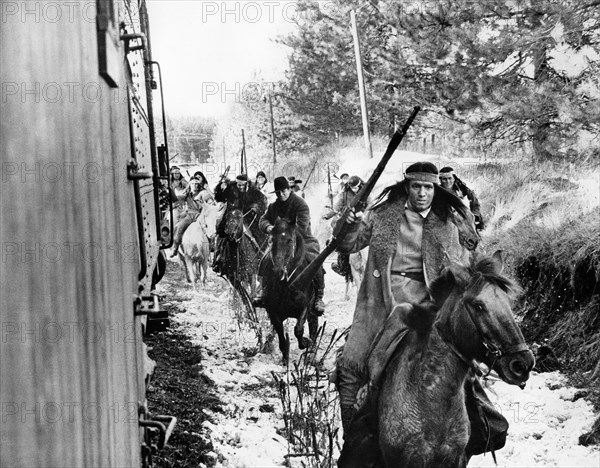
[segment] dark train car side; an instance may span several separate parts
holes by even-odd
[[[141,447],[148,438],[144,428],[145,380],[152,362],[146,358],[142,339],[146,318],[158,309],[151,293],[153,275],[160,251],[158,193],[160,163],[153,133],[151,73],[145,0],[99,0],[84,2],[2,2],[0,24],[0,71],[2,90],[0,105],[1,202],[0,223],[1,280],[0,285],[1,326],[0,361],[0,467],[28,467],[141,466],[144,462]],[[168,426],[168,420],[152,426]]]

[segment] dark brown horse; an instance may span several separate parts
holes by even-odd
[[[259,264],[267,250],[267,236],[259,231],[256,225],[258,221],[254,213],[244,213],[239,209],[229,207],[225,214],[220,234],[222,238],[221,272],[240,295],[243,302],[246,307],[253,310],[251,297],[254,296],[254,291]]]
[[[423,308],[405,304],[401,306],[411,330],[398,348],[386,371],[379,398],[379,442],[385,467],[466,467],[469,455],[466,450],[470,435],[470,425],[465,402],[465,384],[476,363],[482,363],[497,372],[501,379],[510,384],[524,386],[534,365],[534,359],[513,316],[510,298],[513,286],[509,280],[500,274],[502,263],[499,255],[482,259],[469,268],[453,264],[432,284],[431,293],[440,308],[429,315]]]
[[[276,331],[279,339],[279,347],[286,362],[289,358],[289,338],[284,332],[283,324],[286,319],[293,318],[297,320],[294,330],[300,349],[304,349],[310,346],[315,338],[318,330],[318,318],[313,309],[314,301],[314,289],[312,281],[298,287],[290,288],[289,284],[311,261],[305,253],[303,236],[296,230],[295,225],[290,223],[286,220],[278,218],[275,223],[272,232],[272,242],[270,252],[261,265],[261,272],[263,276],[264,298],[264,304],[270,320]],[[304,324],[308,320],[310,338],[304,337]]]

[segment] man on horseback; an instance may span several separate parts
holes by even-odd
[[[347,206],[348,206],[354,197],[358,192],[364,183],[364,181],[359,177],[355,175],[349,178],[342,192],[336,197],[336,201],[333,205],[332,210],[324,215],[323,219],[327,220],[336,216]],[[350,255],[346,253],[338,253],[337,262],[331,265],[332,270],[339,275],[346,277],[347,281],[351,281],[352,276],[350,263],[349,259]],[[332,225],[335,225],[336,217]]]
[[[270,204],[264,216],[260,219],[259,226],[262,231],[268,234],[272,231],[277,218],[284,218],[293,223],[301,234],[304,240],[307,253],[311,256],[311,260],[319,254],[320,248],[318,241],[312,234],[311,229],[310,210],[305,200],[294,193],[288,181],[285,177],[277,177],[274,181],[275,192],[277,197],[276,201]],[[313,282],[315,289],[315,298],[314,309],[317,315],[322,315],[325,310],[323,301],[324,289],[324,271],[321,267],[315,275]],[[260,291],[254,301],[256,305],[262,305],[262,291]]]
[[[214,197],[217,202],[227,203],[226,211],[238,209],[243,213],[244,219],[248,221],[248,227],[252,236],[256,239],[261,237],[258,222],[260,218],[264,213],[266,209],[267,203],[265,195],[257,188],[249,182],[246,174],[241,174],[237,176],[235,181],[222,181],[215,189]],[[221,262],[225,245],[225,224],[226,216],[224,216],[221,221],[217,229],[217,233],[219,240],[215,254],[215,259],[213,268],[217,273],[221,268]]]
[[[440,169],[439,177],[441,187],[451,191],[468,206],[475,217],[475,226],[478,231],[485,229],[483,218],[481,214],[480,204],[475,194],[455,173],[452,167],[447,166]]]
[[[351,253],[370,246],[365,274],[358,294],[353,323],[346,343],[337,364],[337,384],[339,393],[342,419],[346,444],[358,444],[351,429],[351,422],[356,413],[358,389],[380,376],[395,347],[408,328],[401,320],[394,321],[399,324],[395,330],[383,330],[384,323],[394,323],[390,319],[400,308],[395,307],[401,303],[426,304],[431,300],[428,287],[450,261],[468,264],[470,253],[461,242],[457,226],[452,221],[452,209],[461,215],[465,215],[466,207],[454,194],[440,188],[437,168],[431,162],[419,162],[408,167],[403,181],[384,190],[364,217],[359,213],[349,212],[346,221],[354,226],[338,247],[339,251]],[[373,358],[378,356],[380,362],[374,362]]]

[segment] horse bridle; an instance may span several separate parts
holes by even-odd
[[[292,278],[294,273],[298,270],[299,266],[293,269],[291,273],[289,274],[287,273],[287,269],[289,261],[294,258],[296,251],[297,242],[295,236],[292,236],[292,244],[291,253],[290,255],[285,257],[284,260],[284,276],[281,278],[289,281],[290,278]]]
[[[483,331],[479,321],[474,318],[474,307],[463,298],[464,292],[460,295],[460,299],[456,304],[452,312],[453,315],[461,304],[466,308],[469,317],[482,341],[482,344],[486,351],[486,355],[484,359],[491,358],[491,363],[488,367],[487,363],[482,363],[488,368],[486,373],[482,371],[480,366],[475,359],[468,360],[456,347],[452,342],[445,337],[440,327],[436,325],[439,335],[452,351],[469,367],[473,368],[478,375],[488,376],[497,361],[507,355],[529,350],[529,348],[525,342],[504,349],[504,348],[488,339]]]
[[[245,226],[244,221],[245,216],[252,212],[252,210],[248,210],[246,213],[242,213],[242,217],[241,215],[240,220],[238,223],[238,226],[236,226],[236,233],[240,225],[242,226],[242,232],[238,239],[234,237],[233,241],[237,243],[239,243],[244,235],[245,231],[246,228],[250,228],[257,218],[259,216],[255,216],[253,220],[251,222],[247,227]]]

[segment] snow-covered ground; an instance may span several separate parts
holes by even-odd
[[[284,375],[285,371],[277,345],[272,353],[251,355],[248,350],[256,346],[255,334],[246,326],[239,327],[231,291],[223,279],[209,272],[210,281],[204,289],[195,294],[188,285],[181,285],[186,300],[180,305],[186,310],[172,318],[193,341],[204,348],[203,374],[217,385],[225,412],[210,414],[212,422],[197,430],[211,439],[215,448],[214,457],[218,467],[254,467],[259,468],[284,467],[289,449],[285,435],[282,405],[273,374]],[[598,447],[588,448],[577,445],[579,435],[590,430],[595,419],[591,405],[581,398],[572,402],[576,389],[567,387],[563,376],[558,373],[533,374],[524,390],[498,381],[492,381],[489,396],[510,422],[507,446],[496,454],[499,467],[600,467],[600,451]],[[355,290],[351,291],[349,300],[345,300],[345,282],[326,265],[326,334],[345,329],[351,322],[356,294]],[[473,160],[447,161],[438,156],[399,151],[391,160],[373,193],[377,194],[381,188],[401,180],[405,169],[414,162],[428,160],[439,166],[452,165],[463,173],[479,161]],[[312,184],[305,197],[312,211],[313,232],[323,242],[330,232],[329,222],[317,222],[325,211],[327,185],[322,181]],[[379,158],[367,159],[353,147],[340,154],[339,173],[357,174],[366,180],[377,163]],[[495,467],[491,454],[473,457],[468,467]],[[291,363],[301,356],[291,330]],[[290,458],[291,466],[300,466],[298,458]],[[332,368],[332,356],[325,363],[325,367]],[[179,266],[170,262],[169,269]]]
[[[217,467],[254,468],[284,467],[288,448],[282,415],[282,406],[272,373],[284,374],[286,369],[281,363],[281,357],[276,345],[273,353],[249,356],[248,349],[256,345],[255,335],[246,326],[240,329],[230,289],[223,280],[210,272],[210,280],[204,289],[195,294],[187,284],[180,287],[185,299],[180,305],[186,311],[173,316],[172,320],[195,342],[204,348],[203,374],[214,382],[224,406],[224,412],[211,414],[212,423],[206,422],[198,431],[213,442]],[[505,448],[497,453],[498,467],[600,467],[600,452],[598,448],[588,448],[577,445],[579,435],[589,430],[594,420],[591,405],[582,399],[572,402],[576,389],[565,386],[564,379],[559,373],[534,374],[524,390],[498,381],[492,383],[490,397],[510,422],[509,437]],[[327,333],[347,327],[351,322],[356,292],[352,290],[348,301],[344,300],[345,285],[342,278],[332,272],[327,265],[325,302],[326,306]],[[494,462],[490,454],[473,458],[468,467],[494,467]],[[297,360],[301,356],[293,337],[291,361]],[[173,263],[169,263],[169,269],[179,267]]]

